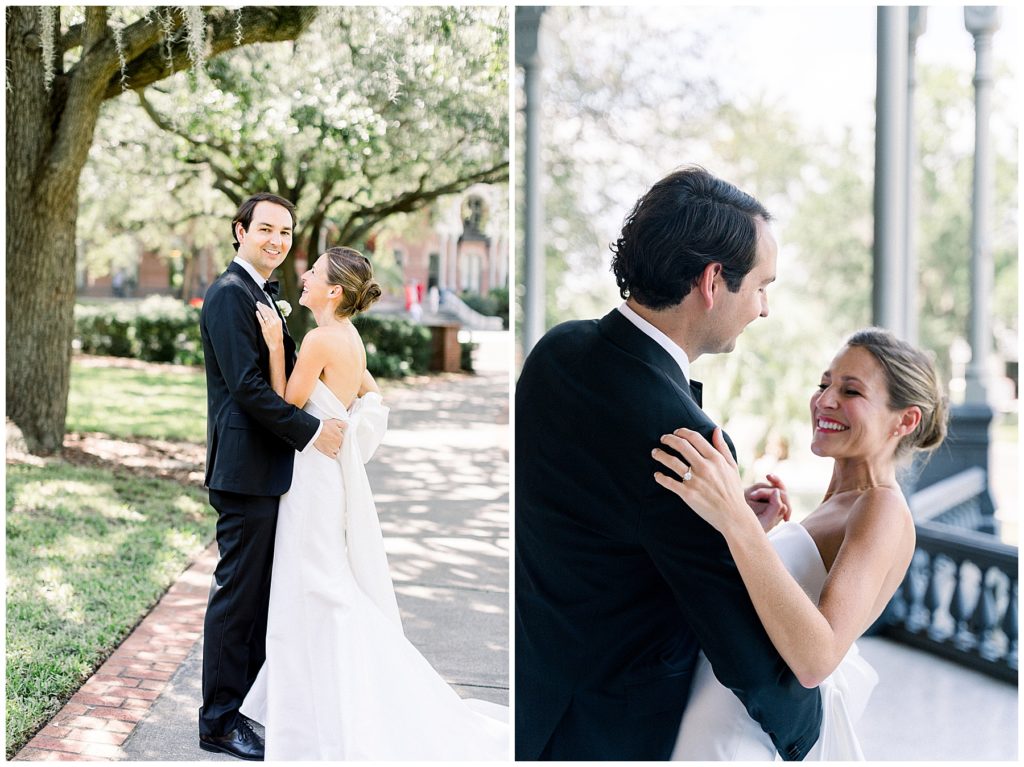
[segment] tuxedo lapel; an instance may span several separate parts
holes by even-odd
[[[689,383],[691,393],[695,401],[699,407],[702,407],[702,390],[703,386],[702,382],[691,380]]]
[[[599,327],[602,334],[612,343],[663,372],[701,407],[702,386],[701,382],[688,382],[678,364],[668,352],[631,322],[618,310],[618,309],[614,309],[599,321]]]
[[[258,300],[262,299],[266,303],[266,298],[261,288],[254,280],[247,270],[234,261],[231,261],[228,265],[226,271],[237,275],[241,277],[254,297]]]
[[[231,272],[241,277],[256,302],[271,306],[282,320],[285,343],[285,357],[289,375],[292,361],[294,360],[296,345],[290,334],[287,323],[275,301],[269,301],[261,286],[256,283],[248,272],[233,260],[228,266],[226,271]]]

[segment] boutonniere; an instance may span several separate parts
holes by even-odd
[[[288,301],[282,299],[275,302],[277,307],[281,313],[283,318],[288,318],[292,311],[292,307]]]

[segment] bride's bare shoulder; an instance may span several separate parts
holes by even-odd
[[[350,346],[354,346],[360,343],[358,333],[354,334],[347,328],[331,325],[313,327],[306,334],[303,340],[303,345],[310,343],[317,345],[331,346],[337,349],[344,349]]]
[[[882,486],[869,489],[860,494],[852,506],[846,528],[846,538],[855,540],[887,538],[894,543],[902,541],[904,546],[909,542],[912,546],[914,526],[913,517],[905,496],[899,488]]]

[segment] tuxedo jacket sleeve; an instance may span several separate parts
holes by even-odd
[[[758,617],[723,537],[672,493],[653,482],[654,472],[664,469],[651,458],[647,472],[651,482],[637,489],[637,537],[673,592],[679,607],[710,663],[718,680],[736,694],[752,717],[770,736],[785,760],[801,760],[817,740],[821,718],[819,691],[802,687],[774,648]],[[649,422],[645,427],[655,446],[660,435],[684,426],[700,432],[710,441],[713,425],[698,407],[680,391],[679,407],[648,407],[640,417]]]

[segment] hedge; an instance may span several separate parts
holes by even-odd
[[[353,322],[362,337],[367,352],[367,367],[374,377],[395,378],[428,372],[431,359],[431,335],[428,328],[398,317],[370,314],[356,315]]]
[[[152,296],[138,303],[75,304],[75,334],[79,350],[87,354],[105,355],[134,358],[146,361],[195,365],[203,364],[203,357],[199,324],[200,308],[186,305],[175,299],[163,296]]]
[[[76,347],[84,353],[134,358],[147,361],[195,365],[204,363],[199,325],[200,307],[185,305],[173,298],[154,296],[137,303],[78,304],[75,308],[75,325]],[[429,329],[398,317],[371,314],[357,316],[354,321],[366,345],[368,370],[376,377],[395,378],[428,372],[431,356],[431,338]]]

